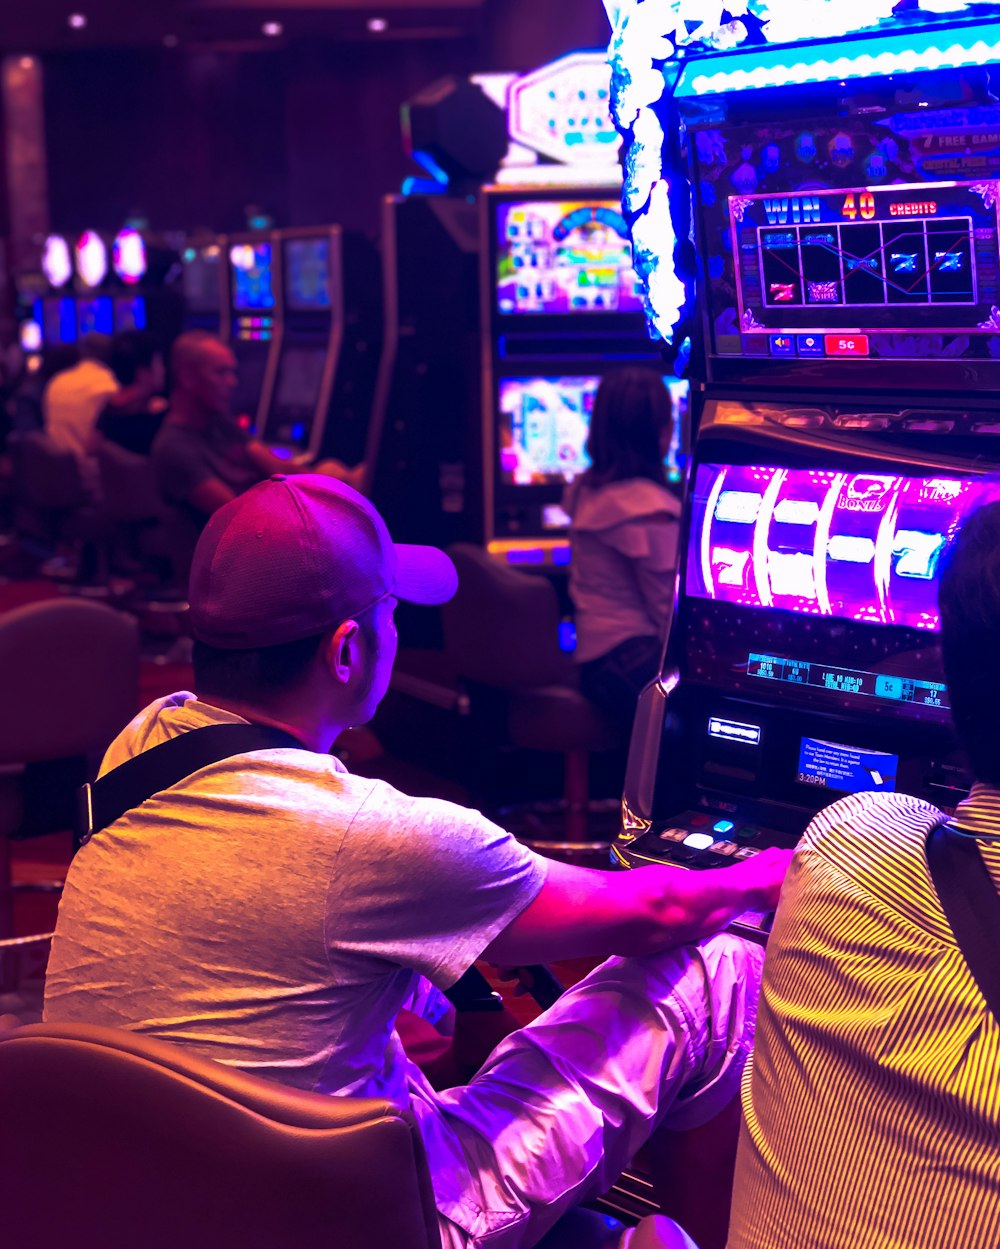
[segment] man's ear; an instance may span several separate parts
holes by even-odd
[[[334,679],[346,685],[358,663],[358,643],[360,632],[357,622],[353,620],[347,620],[338,626],[336,630],[329,634],[324,644],[323,651],[324,660],[328,671]]]

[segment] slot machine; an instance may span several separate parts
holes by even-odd
[[[618,188],[498,187],[485,188],[482,198],[483,379],[484,525],[486,547],[492,554],[510,564],[564,566],[569,562],[568,522],[560,503],[565,486],[587,469],[586,442],[594,399],[602,374],[614,365],[635,364],[661,368],[659,353],[647,335],[641,296],[633,266],[628,229],[618,202]],[[674,481],[679,481],[679,440],[685,424],[687,384],[667,377],[675,402],[675,443],[668,458]]]
[[[275,378],[280,337],[281,303],[280,241],[276,232],[257,233],[227,236],[225,241],[227,290],[228,296],[222,327],[236,358],[238,379],[233,401],[233,412],[257,435],[269,404]]]
[[[915,28],[899,23],[838,41],[688,56],[679,69],[672,102],[685,127],[700,270],[695,364],[702,415],[692,459],[674,618],[660,678],[639,699],[624,790],[622,829],[613,853],[620,863],[668,862],[698,869],[746,858],[768,844],[792,846],[815,811],[847,793],[900,790],[952,810],[970,782],[953,738],[937,637],[936,574],[963,521],[975,507],[1000,497],[997,405],[1000,394],[1000,112],[983,50],[1000,48],[1000,22],[965,20]],[[750,915],[737,926],[759,937],[768,917]]]

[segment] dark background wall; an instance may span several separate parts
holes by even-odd
[[[73,233],[86,226],[115,230],[131,214],[147,218],[154,229],[243,228],[247,204],[261,205],[282,226],[334,221],[374,233],[380,199],[416,169],[403,153],[399,119],[401,104],[438,77],[486,71],[524,71],[574,49],[603,47],[609,34],[601,0],[486,0],[480,36],[455,40],[397,40],[345,43],[305,42],[265,51],[238,52],[173,49],[121,49],[52,54],[44,57],[46,125],[52,229]]]

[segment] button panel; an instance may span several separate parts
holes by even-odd
[[[765,845],[781,839],[759,825],[742,822],[736,809],[730,810],[728,804],[721,804],[713,811],[683,812],[664,827],[650,832],[633,843],[632,853],[641,859],[697,869],[718,868],[753,857]]]

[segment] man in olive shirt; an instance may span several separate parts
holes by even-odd
[[[319,472],[357,486],[361,468],[350,469],[335,459],[310,467],[280,459],[240,425],[230,410],[237,383],[237,366],[234,354],[220,339],[204,331],[190,331],[176,339],[171,354],[172,389],[169,411],[151,449],[160,489],[165,502],[201,529],[210,515],[248,488],[276,473]]]

